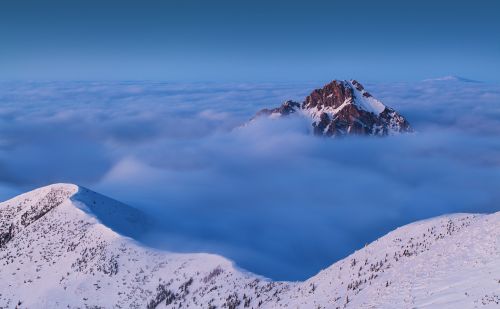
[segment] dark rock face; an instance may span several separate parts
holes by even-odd
[[[353,104],[349,104],[342,109],[336,114],[335,118],[330,121],[328,128],[328,130],[324,131],[322,135],[330,136],[337,135],[353,134],[364,135],[370,135],[372,129],[377,119],[371,115],[373,114],[359,109]]]
[[[278,114],[283,115],[285,116],[290,114],[296,112],[296,110],[300,108],[300,103],[292,101],[293,100],[288,100],[279,107],[272,109],[264,109],[260,111],[256,114],[256,117],[264,115]]]
[[[320,108],[327,107],[331,107],[336,108],[340,106],[345,101],[353,98],[353,92],[351,88],[345,86],[345,82],[339,81],[333,81],[326,85],[321,89],[316,89],[308,96],[306,98],[302,105],[302,109],[307,109],[316,107]]]
[[[271,116],[275,117],[286,116],[296,113],[311,118],[312,122],[312,130],[315,135],[326,136],[339,136],[351,134],[360,135],[375,135],[382,136],[397,133],[411,132],[412,130],[407,120],[394,110],[384,105],[365,90],[363,86],[356,80],[346,81],[340,81],[334,80],[320,89],[315,89],[311,94],[307,96],[302,104],[292,101],[287,101],[279,107],[272,109],[264,109],[258,112],[256,116]]]
[[[7,243],[8,242],[13,238],[14,234],[14,225],[12,224],[10,224],[9,228],[7,231],[3,232],[0,233],[0,248],[4,247]]]
[[[315,135],[323,135],[325,131],[329,128],[329,124],[331,123],[331,120],[328,114],[324,113],[321,113],[319,122],[314,123],[313,126],[313,131]]]

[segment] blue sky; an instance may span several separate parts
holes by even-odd
[[[3,1],[0,5],[0,80],[159,80],[188,82],[195,81],[286,81],[322,81],[338,78],[354,78],[371,81],[410,81],[445,75],[458,75],[473,79],[496,82],[500,81],[497,73],[500,69],[500,22],[497,15],[500,8],[499,2],[490,0],[468,1],[242,1],[94,1],[35,1]]]

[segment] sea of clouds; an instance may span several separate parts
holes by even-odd
[[[280,120],[261,119],[240,128],[260,108],[277,106],[286,99],[302,100],[311,90],[322,84],[187,84],[142,82],[0,82],[0,199],[4,200],[16,194],[54,182],[77,183],[143,210],[157,222],[150,234],[136,236],[147,245],[182,252],[215,252],[234,260],[238,266],[274,279],[291,280],[304,279],[398,226],[417,220],[454,212],[494,212],[500,209],[500,85],[454,81],[429,81],[413,83],[366,84],[365,88],[375,96],[407,117],[417,133],[383,138],[352,137],[337,139],[320,138],[311,135],[309,124],[298,116]]]

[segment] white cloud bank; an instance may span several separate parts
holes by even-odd
[[[425,82],[413,84],[364,85],[372,94],[407,117],[418,133],[387,138],[356,138],[328,139],[311,136],[306,123],[296,117],[281,121],[260,120],[251,126],[232,130],[261,108],[276,106],[286,99],[302,99],[315,85],[264,84],[260,85],[129,83],[0,83],[0,196],[4,197],[48,183],[61,181],[78,183],[142,209],[158,219],[159,229],[145,240],[151,245],[176,250],[217,252],[232,258],[240,265],[258,273],[280,279],[298,279],[305,278],[393,228],[414,220],[451,212],[491,212],[499,209],[500,149],[500,86],[480,83],[446,82]]]

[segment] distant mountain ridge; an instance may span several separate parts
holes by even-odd
[[[475,80],[453,75],[448,75],[450,76],[446,76],[435,78],[428,79],[422,80],[425,82],[456,82],[475,83],[481,83],[481,81]]]
[[[374,97],[356,80],[344,81],[334,80],[320,89],[316,89],[301,103],[288,100],[279,107],[271,109],[264,109],[258,112],[253,119],[264,116],[275,118],[296,114],[301,115],[310,119],[314,135],[323,136],[340,136],[352,134],[381,136],[408,132],[412,131],[409,122],[401,115],[393,109],[386,106]]]
[[[0,204],[0,308],[296,308],[418,308],[423,307],[446,308],[496,308],[500,303],[500,212],[489,215],[456,214],[439,217],[410,224],[395,230],[330,266],[304,282],[275,282],[235,268],[231,261],[213,254],[179,254],[147,248],[116,231],[123,229],[128,232],[128,226],[147,225],[147,220],[135,209],[84,188],[70,184],[55,184],[23,194]]]

